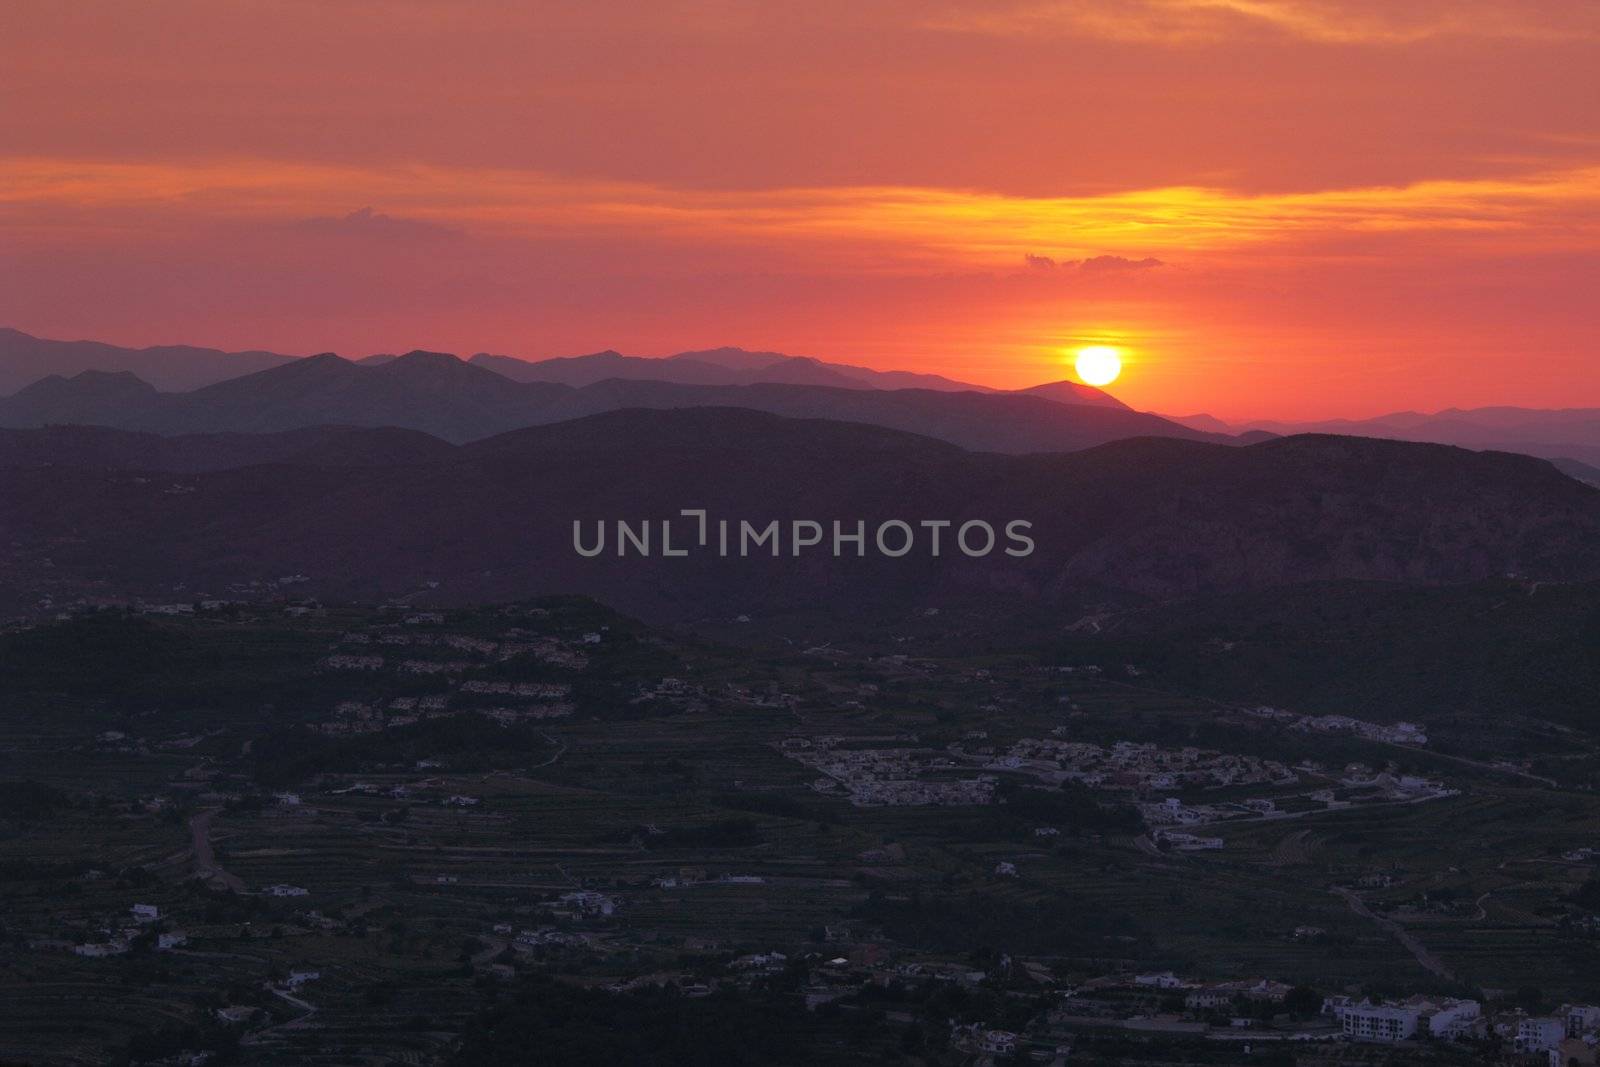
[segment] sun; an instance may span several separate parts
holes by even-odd
[[[1078,376],[1084,383],[1094,386],[1105,386],[1115,381],[1119,376],[1122,364],[1119,350],[1115,347],[1103,345],[1092,345],[1078,349],[1075,354],[1075,369]]]

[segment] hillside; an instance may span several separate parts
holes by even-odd
[[[742,410],[699,409],[682,411],[615,411],[568,423],[529,428],[457,449],[401,447],[387,464],[379,440],[358,467],[288,453],[273,464],[158,480],[101,468],[0,469],[0,535],[18,561],[10,611],[26,601],[35,578],[59,589],[81,580],[123,590],[210,589],[292,574],[308,575],[310,594],[347,598],[413,593],[458,602],[555,592],[583,592],[656,617],[963,599],[1070,604],[1098,590],[1126,601],[1261,589],[1318,579],[1461,583],[1513,573],[1549,580],[1600,578],[1600,494],[1527,457],[1349,438],[1295,437],[1238,448],[1167,439],[1132,439],[1072,454],[1011,456],[966,452],[945,443],[865,425],[788,419]],[[677,519],[675,538],[687,536],[683,508],[705,508],[713,521],[865,523],[869,532],[885,520],[1030,521],[1037,550],[1027,557],[966,557],[949,546],[933,557],[925,540],[905,558],[833,556],[825,549],[780,557],[694,552],[686,559],[613,555],[587,560],[572,549],[573,523]],[[47,556],[49,575],[26,568]]]

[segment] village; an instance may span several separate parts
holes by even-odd
[[[1095,1061],[1133,1049],[1309,1048],[1443,1050],[1542,1065],[1553,1051],[1584,1064],[1596,1029],[1577,980],[1549,983],[1565,995],[1533,998],[1517,991],[1563,948],[1600,937],[1600,899],[1575,896],[1600,854],[1578,826],[1560,826],[1503,876],[1460,855],[1387,857],[1325,851],[1343,817],[1440,824],[1506,786],[1468,763],[1400,761],[1425,747],[1421,727],[1386,734],[1334,722],[1323,746],[1319,727],[1241,712],[1254,727],[1209,737],[1159,717],[1194,714],[1082,668],[956,661],[907,652],[864,658],[816,641],[757,670],[713,647],[682,645],[583,602],[525,604],[465,613],[400,603],[355,609],[289,598],[269,608],[235,604],[76,616],[66,625],[182,632],[217,643],[202,663],[225,681],[188,705],[175,689],[70,724],[41,702],[31,745],[54,752],[53,810],[105,856],[49,866],[6,923],[28,971],[98,987],[138,974],[167,974],[183,1005],[204,1004],[205,1034],[172,1053],[234,1046],[263,1063],[339,1031],[362,1048],[429,1060],[483,1007],[533,978],[615,997],[669,995],[720,1004],[727,995],[795,1008],[829,1033],[867,1017],[930,1064]],[[1517,979],[1445,980],[1427,945],[1479,927],[1535,931]],[[243,685],[228,650],[255,633],[283,653]],[[1272,929],[1233,901],[1276,878]],[[433,1020],[427,1030],[372,1023],[399,1011]]]

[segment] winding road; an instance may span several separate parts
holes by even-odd
[[[1436,956],[1413,935],[1396,923],[1373,912],[1354,891],[1337,886],[1330,891],[1345,899],[1354,913],[1373,922],[1396,938],[1414,957],[1421,966],[1437,976],[1450,981],[1456,981],[1456,975]]]

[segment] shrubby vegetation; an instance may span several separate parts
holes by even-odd
[[[257,739],[249,753],[255,778],[264,785],[288,785],[324,772],[356,772],[384,765],[414,766],[418,760],[446,757],[454,770],[488,769],[522,765],[548,751],[551,745],[538,730],[526,725],[503,726],[479,714],[468,713],[431,718],[373,733],[331,736],[298,726],[274,730]]]
[[[453,1063],[461,1067],[490,1067],[536,1063],[544,1067],[589,1067],[596,1064],[629,1064],[638,1067],[731,1067],[851,1062],[832,1052],[824,1057],[817,1047],[817,1025],[795,999],[762,997],[756,994],[724,993],[694,1000],[667,988],[620,994],[573,987],[544,976],[524,980],[511,1000],[484,1013],[470,1029]]]

